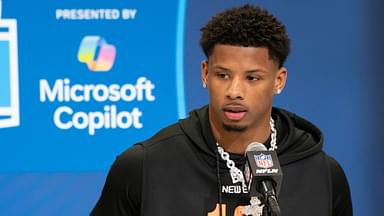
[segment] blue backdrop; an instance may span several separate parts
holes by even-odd
[[[325,150],[339,161],[347,174],[351,187],[355,215],[379,215],[380,200],[384,198],[381,183],[384,179],[384,171],[380,157],[384,151],[380,141],[384,136],[380,130],[384,107],[381,80],[383,38],[383,17],[380,10],[383,5],[378,1],[336,1],[324,0],[297,1],[267,0],[253,1],[231,0],[222,1],[184,0],[163,1],[137,0],[128,1],[76,0],[57,1],[41,0],[34,1],[3,0],[3,15],[1,20],[17,19],[20,117],[20,126],[0,128],[0,215],[87,215],[99,197],[109,167],[119,153],[133,144],[150,136],[159,129],[186,116],[189,111],[207,103],[206,91],[201,87],[200,62],[205,58],[199,47],[200,28],[216,13],[226,8],[251,2],[265,7],[285,23],[292,41],[292,51],[287,61],[288,81],[283,93],[276,98],[275,105],[285,108],[309,119],[321,128],[325,135]],[[98,39],[85,45],[81,42],[93,37]],[[97,57],[95,62],[89,61],[93,55]],[[4,118],[0,106],[0,120]]]

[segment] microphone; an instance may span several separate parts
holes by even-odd
[[[271,215],[276,216],[280,216],[280,209],[278,204],[277,197],[279,193],[282,181],[282,171],[275,151],[268,151],[264,145],[257,142],[253,142],[247,146],[245,153],[247,160],[247,164],[245,168],[244,174],[246,182],[248,185],[249,196],[254,197],[262,197],[261,202],[268,207]]]

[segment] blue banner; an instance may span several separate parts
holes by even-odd
[[[4,1],[4,15],[17,20],[19,37],[20,111],[20,124],[16,127],[7,127],[0,129],[1,145],[5,151],[0,151],[0,171],[6,172],[67,171],[106,171],[117,154],[131,145],[150,136],[160,128],[185,116],[184,95],[181,63],[176,55],[183,45],[178,37],[182,37],[183,25],[178,25],[177,20],[183,23],[183,17],[178,18],[178,1],[157,2],[153,1],[45,1],[33,2],[17,1]],[[6,52],[7,43],[0,43],[2,54]],[[10,99],[2,94],[2,105]],[[6,73],[2,73],[1,77],[5,79]],[[2,63],[2,71],[7,69]],[[10,87],[3,84],[2,88]]]

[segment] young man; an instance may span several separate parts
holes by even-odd
[[[243,181],[233,181],[230,170],[244,170],[246,160],[244,153],[248,145],[253,142],[263,143],[269,150],[276,151],[283,171],[283,179],[278,201],[283,216],[301,216],[352,215],[352,209],[349,188],[344,172],[337,162],[322,151],[323,139],[321,131],[309,122],[288,111],[272,107],[272,98],[283,90],[288,72],[283,66],[290,49],[290,42],[284,26],[274,17],[264,10],[250,5],[246,5],[222,12],[216,16],[202,29],[201,46],[208,59],[202,62],[201,71],[203,87],[208,89],[209,105],[191,112],[189,118],[183,120],[162,130],[150,139],[135,145],[120,155],[111,168],[100,199],[93,210],[91,215],[163,216],[184,215],[198,216],[261,215],[259,205],[251,203],[247,189],[243,187]]]

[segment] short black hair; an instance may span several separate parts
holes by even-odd
[[[288,36],[284,25],[266,10],[259,7],[246,4],[246,5],[229,9],[218,14],[211,19],[201,30],[202,33],[200,41],[200,45],[208,59],[212,53],[215,45],[219,44],[228,45],[232,45],[248,47],[266,47],[269,52],[269,57],[277,62],[280,68],[282,67],[290,51],[290,40]]]

